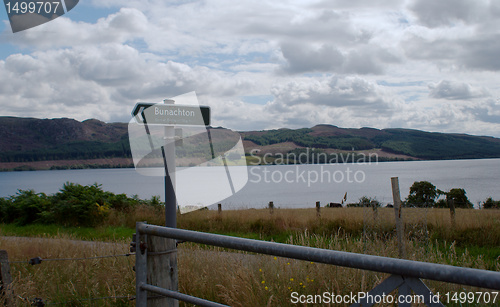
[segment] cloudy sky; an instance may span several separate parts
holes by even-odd
[[[212,125],[242,130],[258,130],[283,127],[298,128],[323,123],[352,128],[365,127],[385,128],[398,127],[435,131],[500,136],[500,0],[394,0],[240,1],[218,0],[193,1],[135,0],[82,0],[71,12],[49,23],[13,34],[4,8],[0,8],[0,115],[44,118],[67,117],[81,120],[95,118],[108,122],[128,122],[133,105],[139,101],[153,102],[196,90],[200,103],[212,107]]]

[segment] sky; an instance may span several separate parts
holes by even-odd
[[[196,90],[200,104],[212,107],[212,126],[221,126],[241,131],[270,129],[311,127],[317,124],[329,124],[347,128],[406,128],[439,132],[462,133],[500,137],[500,0],[385,0],[249,1],[207,0],[203,1],[125,0],[81,0],[75,8],[63,16],[34,28],[12,34],[5,8],[0,6],[0,116],[51,118],[65,117],[80,120],[94,118],[107,122],[128,122],[136,102],[155,102]]]

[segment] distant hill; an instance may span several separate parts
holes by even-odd
[[[53,160],[82,160],[112,158],[131,158],[130,150],[127,133],[127,123],[113,123],[109,124],[93,119],[80,122],[69,118],[51,119],[19,118],[12,117],[0,117],[0,163],[25,163]]]
[[[378,149],[382,152],[405,156],[409,158],[431,160],[457,159],[496,158],[500,157],[500,139],[486,136],[475,136],[463,134],[456,134],[429,132],[407,129],[386,129],[362,128],[358,129],[342,128],[331,125],[318,125],[311,128],[293,129],[284,129],[261,131],[243,132],[244,139],[260,146],[267,146],[281,143],[292,142],[300,147],[304,147],[324,149],[334,149],[346,151],[352,150],[359,151]]]
[[[336,126],[323,124],[308,128],[241,132],[245,147],[245,151],[249,154],[253,149],[258,155],[284,153],[303,148],[312,148],[329,153],[347,153],[353,151],[357,153],[376,153],[385,160],[423,159],[427,160],[454,159],[500,158],[500,139],[491,137],[428,132],[408,129],[341,128]],[[66,168],[75,166],[112,167],[130,167],[132,162],[128,140],[127,123],[106,123],[93,119],[80,122],[69,118],[48,119],[0,117],[0,169],[31,169]]]

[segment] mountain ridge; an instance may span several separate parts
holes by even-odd
[[[268,130],[239,132],[242,137],[247,155],[251,155],[252,151],[257,155],[284,153],[305,148],[312,148],[329,153],[377,153],[385,160],[432,160],[457,159],[500,158],[500,139],[489,136],[477,136],[459,133],[428,132],[414,129],[400,128],[390,128],[380,129],[368,127],[356,128],[344,128],[329,124],[319,124],[309,128],[290,129],[286,128]],[[78,161],[77,165],[87,164],[96,167],[132,167],[132,162],[128,138],[128,123],[106,123],[96,119],[80,121],[68,118],[44,119],[0,116],[0,169],[11,170],[23,166],[27,169],[44,169],[52,167],[72,167],[71,161]]]

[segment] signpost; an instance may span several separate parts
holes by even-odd
[[[165,144],[161,148],[165,170],[165,175],[164,179],[165,187],[165,227],[176,228],[177,202],[175,192],[175,126],[210,126],[210,108],[206,106],[182,105],[175,105],[173,100],[165,99],[163,104],[146,103],[142,102],[136,104],[132,112],[132,115],[138,124],[143,124],[149,137],[150,134],[148,125],[158,125],[165,126],[164,131]],[[177,250],[176,245],[176,240],[163,238],[154,236],[148,236],[147,251],[151,258],[148,262],[148,279],[151,280],[151,284],[178,292]],[[170,298],[152,300],[147,306],[178,306],[178,301]],[[149,140],[153,150],[153,143]]]
[[[170,104],[158,105],[160,104],[145,103],[141,102],[136,104],[132,113],[132,115],[138,123],[144,123],[144,119],[147,118],[147,124],[154,125],[177,126],[198,126],[202,125],[206,126],[210,126],[210,108],[206,106],[178,105]]]

